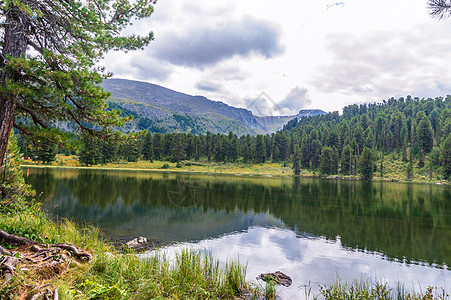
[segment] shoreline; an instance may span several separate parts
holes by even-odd
[[[279,173],[274,174],[255,172],[231,172],[221,166],[209,166],[214,169],[208,171],[202,170],[183,170],[187,167],[178,168],[174,166],[165,169],[159,168],[121,167],[118,164],[90,166],[79,166],[57,165],[48,165],[29,163],[25,161],[22,163],[21,168],[40,168],[78,170],[92,170],[115,171],[124,171],[131,172],[135,171],[140,172],[163,173],[169,173],[195,175],[234,176],[276,178],[298,178],[302,179],[306,178],[315,179],[340,180],[348,180],[363,182],[365,181],[357,176],[348,176],[332,175],[325,177],[309,173],[300,175],[288,174],[280,171],[287,167],[279,167]],[[367,181],[375,183],[391,182],[395,183],[412,184],[421,184],[432,185],[451,186],[451,181],[439,180],[432,181],[426,180],[401,180],[390,177],[385,177],[382,179],[376,176],[371,180]],[[239,164],[230,164],[236,167]],[[166,164],[170,162],[162,162]]]

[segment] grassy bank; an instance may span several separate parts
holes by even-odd
[[[241,295],[243,289],[248,287],[245,281],[245,270],[239,263],[230,263],[222,268],[212,255],[203,255],[199,252],[183,251],[177,255],[175,260],[171,261],[159,252],[146,259],[120,252],[111,245],[105,244],[98,230],[94,228],[77,229],[72,222],[64,221],[57,223],[49,221],[39,208],[24,203],[12,209],[1,211],[0,228],[8,233],[32,239],[44,244],[67,243],[85,249],[93,255],[93,261],[86,263],[70,259],[62,268],[46,268],[31,264],[23,260],[16,269],[13,279],[7,283],[0,283],[0,299],[30,299],[44,287],[53,290],[58,289],[59,299],[150,299],[159,298],[182,299],[235,299]],[[17,248],[15,256],[23,258],[27,247]],[[9,246],[3,243],[3,248]]]
[[[23,160],[25,165],[52,167],[79,168],[113,169],[134,170],[142,170],[168,172],[200,173],[211,174],[232,174],[253,175],[276,176],[293,176],[293,172],[289,163],[275,163],[271,162],[260,164],[243,163],[239,162],[233,163],[223,163],[204,160],[196,161],[184,161],[178,164],[165,161],[155,161],[151,162],[143,160],[136,162],[127,162],[123,161],[87,167],[80,164],[76,155],[68,156],[58,155],[55,160],[46,166],[30,160]],[[436,168],[431,168],[430,161],[426,161],[424,167],[413,166],[411,178],[407,179],[407,169],[408,163],[399,159],[398,155],[394,154],[385,156],[383,161],[382,176],[380,170],[380,162],[376,164],[377,168],[374,174],[373,181],[391,181],[402,182],[451,184],[451,182],[443,179],[440,173],[437,173]],[[323,176],[329,178],[338,178],[359,180],[361,175],[348,175],[336,174]],[[302,177],[320,177],[320,174],[314,172],[303,168],[300,175]],[[430,173],[432,170],[432,177]]]

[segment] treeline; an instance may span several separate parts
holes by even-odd
[[[271,161],[291,164],[296,175],[303,169],[308,169],[323,175],[335,174],[352,175],[360,175],[365,178],[372,178],[374,171],[379,170],[382,174],[384,156],[395,152],[407,165],[406,174],[411,177],[414,166],[423,167],[426,160],[430,160],[432,167],[441,169],[445,179],[449,179],[451,172],[451,97],[430,99],[407,98],[391,99],[382,103],[351,105],[344,108],[342,116],[335,112],[324,115],[292,120],[280,131],[270,135],[238,136],[230,131],[229,135],[208,133],[200,136],[185,133],[153,134],[143,132],[124,135],[118,134],[107,139],[97,139],[86,135],[80,138],[82,145],[78,151],[79,159],[82,164],[91,165],[113,162],[123,159],[128,161],[147,160],[167,160],[173,162],[181,162],[185,160],[204,160],[220,162],[262,163]],[[40,149],[41,154],[56,148],[48,147],[53,149]],[[19,137],[19,146],[24,147]]]

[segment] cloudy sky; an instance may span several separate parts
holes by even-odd
[[[322,109],[326,111],[340,111],[344,106],[355,103],[380,101],[384,99],[409,95],[420,97],[436,97],[451,94],[451,19],[438,20],[430,17],[427,10],[427,0],[345,0],[341,2],[325,0],[282,0],[277,2],[265,0],[199,0],[195,1],[179,0],[159,0],[150,19],[135,23],[129,32],[144,33],[150,30],[154,32],[155,40],[145,50],[126,53],[112,52],[106,56],[104,63],[116,78],[132,79],[158,84],[171,89],[193,95],[199,95],[234,106],[248,108],[257,115],[291,115],[302,109]]]

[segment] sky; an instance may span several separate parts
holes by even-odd
[[[451,94],[451,18],[439,20],[430,16],[427,9],[427,0],[346,0],[341,2],[325,0],[270,1],[266,0],[199,0],[195,1],[179,0],[159,0],[155,6],[155,11],[149,19],[136,21],[125,33],[145,34],[152,30],[156,38],[144,50],[127,52],[112,52],[107,54],[103,63],[114,74],[113,78],[132,79],[156,84],[191,95],[200,95],[235,106],[249,109],[256,115],[292,115],[303,109],[321,109],[327,112],[341,111],[343,107],[352,104],[380,102],[391,97],[400,98],[408,95],[421,98],[433,98]]]

